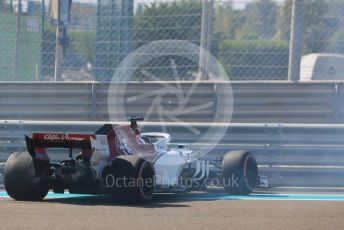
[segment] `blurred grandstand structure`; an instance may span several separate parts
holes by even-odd
[[[60,43],[63,50],[58,68],[61,72],[56,81],[110,81],[120,64],[127,55],[138,48],[152,41],[171,39],[184,40],[205,48],[221,62],[231,80],[288,80],[288,72],[292,63],[299,65],[301,61],[289,62],[290,57],[294,58],[301,55],[330,53],[339,55],[344,53],[344,2],[340,0],[73,0],[70,15],[70,21],[62,38],[56,39],[55,26],[50,24],[50,0],[0,0],[0,81],[54,81],[56,50],[56,40]],[[181,57],[166,54],[158,59],[153,59],[140,68],[163,80],[174,80],[170,59],[173,59],[182,80],[193,80],[197,72],[202,69],[201,62],[196,63]],[[131,80],[144,81],[152,80],[140,71],[136,71]],[[296,11],[292,10],[293,2],[298,3]],[[305,64],[300,68],[313,68]],[[292,18],[299,19],[292,23]]]

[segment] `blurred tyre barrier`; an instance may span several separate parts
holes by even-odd
[[[270,186],[344,186],[344,125],[334,124],[308,124],[238,123],[225,124],[221,123],[187,123],[202,134],[212,127],[224,127],[228,128],[226,133],[216,146],[206,157],[219,160],[223,154],[230,150],[239,149],[249,150],[255,154],[260,167],[260,174],[268,176]],[[104,124],[104,122],[89,121],[29,121],[1,120],[0,125],[0,162],[4,162],[12,152],[25,150],[24,135],[38,132],[92,133]],[[193,149],[200,149],[204,143],[194,143],[199,138],[188,129],[175,123],[164,123],[152,122],[141,122],[144,132],[165,130],[171,134],[173,143],[191,143]],[[60,150],[56,150],[49,155],[53,161],[61,160],[67,157],[67,151],[64,155]],[[113,125],[122,124],[121,122],[114,122]]]

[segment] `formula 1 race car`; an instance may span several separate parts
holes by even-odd
[[[145,133],[140,133],[137,126],[137,121],[144,119],[132,117],[129,125],[120,125],[116,127],[106,124],[93,134],[34,133],[31,137],[26,136],[27,152],[17,152],[12,154],[7,161],[4,172],[4,182],[7,193],[16,200],[42,200],[50,188],[56,193],[63,193],[67,188],[70,193],[81,194],[110,194],[115,200],[130,202],[145,202],[151,200],[154,194],[160,192],[185,192],[197,189],[203,189],[209,186],[222,186],[229,194],[247,195],[254,189],[258,181],[258,169],[256,161],[253,155],[246,151],[230,151],[220,160],[209,160],[199,152],[191,150],[187,144],[170,144],[170,134],[157,132]],[[48,148],[64,148],[69,149],[69,159],[57,163],[51,162],[47,153]],[[80,153],[73,159],[72,155],[73,149],[80,149]]]

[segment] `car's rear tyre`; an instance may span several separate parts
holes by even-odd
[[[28,152],[14,152],[8,159],[5,166],[4,173],[4,183],[6,191],[11,198],[18,200],[26,200],[37,201],[41,200],[45,197],[48,192],[49,188],[49,181],[42,179],[42,175],[44,172],[36,170],[34,163],[32,158]]]
[[[222,164],[223,185],[226,191],[231,194],[236,195],[246,195],[250,194],[257,185],[258,177],[258,170],[257,163],[253,155],[246,151],[232,151],[227,153],[224,157]]]
[[[111,194],[114,200],[119,202],[140,203],[144,203],[151,200],[154,194],[155,184],[155,171],[153,165],[149,162],[139,157],[131,155],[123,155],[115,159],[105,175],[105,183],[107,188],[110,189]]]

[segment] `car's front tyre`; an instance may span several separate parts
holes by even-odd
[[[258,168],[257,163],[253,155],[246,151],[232,151],[227,153],[224,157],[222,164],[222,168],[223,184],[226,191],[231,194],[236,195],[247,195],[251,193],[256,186],[258,181]]]

